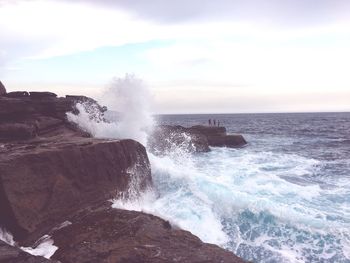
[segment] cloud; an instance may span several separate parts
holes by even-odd
[[[303,30],[305,34],[311,34],[315,31],[305,31],[305,27],[297,29],[279,29],[280,23],[304,23],[308,18],[316,22],[323,22],[340,21],[344,13],[348,14],[350,1],[335,0],[331,1],[320,0],[316,1],[288,0],[284,1],[272,0],[268,1],[252,0],[241,1],[233,0],[181,0],[175,1],[153,0],[146,1],[140,0],[115,1],[109,0],[53,1],[36,0],[28,1],[16,1],[0,0],[0,30],[1,34],[0,55],[3,63],[26,57],[37,58],[47,58],[87,51],[106,46],[118,46],[131,43],[139,43],[157,39],[201,39],[205,41],[209,39],[248,36],[264,38],[281,37],[292,37]],[[195,57],[193,61],[197,63],[206,58]],[[274,25],[264,26],[264,21]]]
[[[265,106],[258,101],[272,103],[270,99],[278,94],[285,99],[275,110],[284,105],[289,97],[297,100],[297,96],[289,96],[291,91],[301,94],[305,91],[324,94],[332,89],[340,94],[346,94],[349,84],[347,65],[350,60],[350,26],[349,1],[336,0],[332,1],[272,0],[268,1],[254,0],[239,1],[235,0],[189,0],[167,1],[163,0],[93,1],[47,1],[43,0],[21,1],[0,1],[0,74],[10,74],[8,69],[21,67],[21,61],[42,60],[41,66],[34,75],[28,70],[21,75],[12,74],[13,78],[20,76],[24,83],[26,74],[36,76],[38,82],[68,78],[67,71],[58,68],[77,58],[69,55],[91,51],[98,57],[98,48],[110,46],[116,47],[133,43],[143,43],[155,40],[160,44],[154,46],[151,44],[134,56],[132,61],[141,71],[137,73],[155,85],[161,106],[159,111],[164,111],[167,105],[178,109],[177,101],[182,101],[184,109],[204,108],[206,104],[211,105],[209,110],[228,110],[231,102],[242,106],[242,111],[247,110],[243,104],[247,102],[248,109],[251,105],[261,105],[260,111]],[[54,87],[55,91],[75,89],[78,93],[83,93],[85,87],[77,85],[86,72],[78,74],[71,70],[76,86],[68,83]],[[45,62],[56,56],[63,56],[61,62],[47,78],[42,77],[42,68],[46,68]],[[92,64],[97,61],[92,59],[91,76],[101,66]],[[128,58],[115,57],[123,61],[118,64],[123,70]],[[85,91],[91,93],[100,86],[95,82],[96,86]],[[267,100],[262,93],[267,94],[271,97]],[[46,89],[45,85],[32,86]],[[32,69],[27,62],[26,69]],[[222,101],[222,107],[215,101]],[[326,95],[319,100],[324,102]],[[131,47],[127,52],[134,52]],[[13,86],[19,89],[24,86]],[[114,67],[107,71],[112,72]],[[88,78],[93,79],[96,75]]]
[[[123,9],[136,15],[139,17],[163,23],[179,23],[197,20],[246,21],[252,21],[260,23],[275,24],[294,25],[305,26],[306,24],[313,25],[338,21],[340,19],[349,19],[350,3],[346,0],[279,0],[218,0],[214,1],[210,0],[179,0],[175,1],[155,0],[81,0],[81,2],[110,7],[118,9]]]
[[[350,106],[348,100],[350,95],[350,91],[335,92],[330,90],[317,92],[311,92],[307,90],[299,91],[290,90],[286,92],[281,90],[270,91],[266,86],[266,90],[258,90],[251,87],[237,87],[230,89],[223,87],[218,82],[218,85],[200,87],[186,86],[179,86],[169,89],[159,88],[154,91],[156,104],[154,109],[158,113],[172,114],[203,113],[236,113],[259,112],[305,112],[309,111],[313,112],[326,111],[350,111]]]

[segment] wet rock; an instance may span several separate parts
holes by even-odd
[[[101,140],[92,138],[66,119],[66,112],[71,111],[76,103],[82,97],[56,98],[56,94],[45,92],[31,92],[29,97],[21,92],[14,92],[8,97],[0,97],[0,203],[1,207],[0,224],[10,230],[18,241],[39,229],[44,232],[71,213],[93,202],[104,201],[113,197],[118,193],[128,190],[132,180],[137,177],[138,187],[135,191],[141,191],[152,184],[149,161],[144,147],[137,142],[130,140]],[[91,103],[97,103],[93,99],[83,98]],[[97,104],[96,108],[101,107]]]
[[[39,93],[15,92],[5,96],[0,96],[0,226],[9,230],[21,245],[35,247],[39,239],[48,234],[53,238],[55,246],[59,247],[53,257],[64,263],[95,262],[243,262],[231,253],[216,246],[203,243],[189,232],[173,228],[170,223],[154,216],[138,212],[112,209],[108,200],[119,195],[135,197],[147,188],[152,186],[150,165],[145,148],[138,142],[131,140],[102,140],[92,138],[73,124],[69,123],[66,117],[66,111],[78,112],[74,105],[78,102],[87,103],[93,108],[92,113],[96,110],[102,114],[105,109],[89,98],[78,96],[59,98],[50,93]],[[173,128],[168,128],[167,133],[159,133],[159,140],[165,140],[170,136],[173,142],[180,144],[190,136],[197,150],[208,151],[208,141],[207,136],[180,126],[175,134],[185,134],[185,138],[177,135],[172,137]],[[0,262],[52,262],[42,258],[32,257],[22,251],[0,244]],[[61,223],[69,220],[73,223],[62,228]]]
[[[215,245],[203,243],[200,239],[196,237],[189,232],[173,227],[166,221],[154,216],[140,212],[123,210],[111,208],[109,204],[104,207],[99,207],[86,213],[79,214],[70,220],[72,224],[53,233],[52,238],[58,249],[51,258],[67,263],[99,262],[100,263],[143,262],[147,263],[168,262],[227,262],[238,263],[245,262],[233,254]]]
[[[232,135],[227,135],[226,129],[225,127],[221,127],[203,126],[199,125],[197,126],[193,126],[189,128],[191,131],[200,133],[207,137],[210,146],[219,147],[240,148],[247,144],[247,143],[243,136],[238,134]]]
[[[34,138],[38,135],[43,136],[50,136],[60,134],[70,136],[75,132],[77,136],[82,136],[86,138],[87,134],[79,129],[73,124],[68,122],[66,117],[66,113],[76,111],[75,107],[76,101],[74,100],[63,98],[56,98],[54,93],[43,93],[34,93],[34,99],[30,96],[18,97],[0,97],[0,141],[12,140],[20,140]],[[102,107],[96,104],[95,110],[98,111]],[[101,116],[104,114],[100,111]]]
[[[132,181],[135,188],[134,179],[137,183],[135,191],[140,192],[146,188],[151,186],[152,182],[149,161],[144,147],[138,142],[131,140],[101,140],[90,138],[67,138],[63,141],[59,137],[48,140],[36,141],[24,144],[14,144],[4,152],[0,152],[0,202],[1,206],[0,225],[4,226],[19,240],[24,238],[29,234],[39,229],[47,230],[78,209],[98,200],[106,200],[114,197],[121,192],[127,192]]]
[[[237,135],[233,135],[217,136],[208,136],[208,141],[210,146],[219,147],[239,148],[245,146],[247,143],[243,136],[238,134]]]
[[[49,260],[45,258],[37,256],[34,256],[30,254],[25,252],[19,248],[9,245],[4,242],[0,240],[0,263],[51,263],[59,263],[58,261],[54,260]]]

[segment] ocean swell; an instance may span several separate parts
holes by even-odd
[[[248,260],[259,262],[350,262],[350,186],[345,177],[329,178],[329,162],[321,161],[305,154],[306,149],[300,140],[305,138],[266,136],[251,134],[249,138],[252,143],[244,149],[213,148],[210,153],[190,154],[186,145],[175,147],[164,156],[158,156],[148,153],[151,163],[154,186],[139,197],[131,198],[118,198],[114,200],[113,207],[141,211],[154,214],[170,221],[172,225],[188,230],[205,242],[217,244]],[[82,114],[70,119],[97,137],[122,138],[135,138],[147,145],[147,136],[151,122],[138,122],[128,121],[133,115],[114,119],[110,118],[108,122],[98,122],[84,116],[84,108],[79,108]],[[299,147],[299,151],[291,151],[291,147]]]

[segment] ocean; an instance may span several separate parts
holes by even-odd
[[[169,219],[171,223],[191,232],[207,242],[216,244],[233,252],[244,259],[255,262],[350,262],[350,113],[287,113],[285,114],[227,114],[205,115],[162,115],[156,117],[157,123],[188,126],[201,124],[206,126],[209,118],[219,120],[221,125],[227,128],[228,133],[241,133],[246,139],[249,145],[240,149],[218,148],[212,147],[210,153],[190,154],[181,149],[176,150],[168,156],[160,157],[149,154],[151,163],[156,196],[150,197],[146,195],[138,204],[124,204],[124,208],[142,210]]]
[[[187,151],[188,147],[174,147],[167,156],[156,156],[148,152],[151,165],[154,188],[133,199],[114,199],[113,207],[147,212],[169,220],[172,226],[188,230],[205,242],[216,244],[251,262],[273,263],[318,262],[350,263],[350,113],[282,113],[280,114],[223,114],[201,115],[166,115],[154,116],[155,124],[183,125],[187,127],[195,125],[207,125],[209,119],[220,121],[221,125],[226,127],[229,134],[239,133],[245,137],[248,143],[246,147],[237,149],[211,147],[211,152],[194,154]],[[110,114],[110,123],[93,122],[81,111],[76,122],[96,137],[133,138],[147,145],[144,118],[140,118],[139,107],[134,107],[136,117],[121,119]]]

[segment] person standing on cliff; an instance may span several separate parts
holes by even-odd
[[[208,122],[209,126],[211,126],[211,119],[209,119]]]
[[[216,126],[216,120],[214,118],[213,123],[213,125]]]
[[[220,125],[220,121],[218,119],[217,124],[218,128]]]

